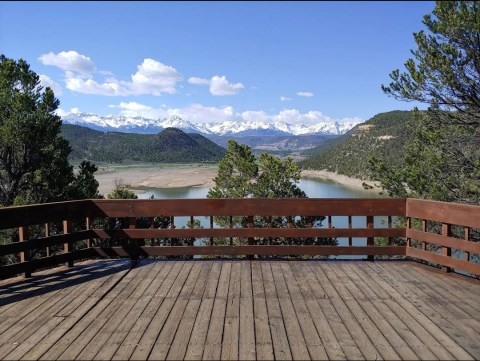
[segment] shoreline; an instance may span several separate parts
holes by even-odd
[[[363,180],[332,172],[325,170],[301,170],[301,178],[311,179],[330,180],[345,186],[356,188],[364,190],[363,183],[367,183],[373,186],[372,191],[381,191],[382,189],[373,185],[373,181]]]
[[[137,167],[127,167],[115,168],[96,174],[95,177],[99,183],[99,192],[105,196],[115,188],[115,183],[119,181],[128,186],[131,190],[137,194],[143,193],[150,188],[164,189],[190,187],[198,187],[211,188],[215,185],[213,180],[217,175],[218,167],[214,166],[190,165],[175,167],[157,167],[153,166]],[[302,170],[301,177],[307,179],[316,179],[332,181],[345,186],[364,190],[362,184],[364,181],[359,179],[350,177],[325,170]],[[374,186],[373,191],[378,191],[382,189]]]
[[[213,166],[189,165],[191,166],[162,168],[156,167],[134,168],[126,168],[114,169],[94,175],[99,184],[99,192],[105,196],[114,190],[116,182],[120,181],[137,194],[142,193],[148,188],[170,188],[193,187],[206,187],[210,188],[214,186],[213,178],[216,177],[218,168]]]

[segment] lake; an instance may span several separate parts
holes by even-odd
[[[354,187],[349,187],[329,180],[301,179],[298,186],[306,193],[309,198],[383,198],[387,196],[379,195],[377,191],[369,191]],[[145,188],[143,193],[137,195],[141,199],[149,199],[152,195],[156,199],[189,198],[206,198],[209,188],[195,187],[184,187],[180,188]],[[348,217],[344,216],[334,216],[332,219],[332,225],[336,228],[348,228]],[[366,227],[366,217],[354,216],[352,219],[352,227],[357,228],[362,228]],[[386,217],[374,217],[375,228],[379,228],[386,227]],[[175,217],[175,223],[176,227],[182,227],[186,225],[190,217]],[[354,246],[366,245],[366,238],[352,238]],[[209,220],[205,217],[198,217],[203,227],[209,228]],[[339,245],[348,245],[348,238],[338,238]],[[332,257],[333,258],[364,258],[361,256],[345,256]],[[324,221],[321,227],[327,227],[326,221]]]
[[[349,187],[332,181],[324,180],[301,179],[298,186],[306,193],[309,198],[373,198],[386,197],[378,194],[378,192],[364,190],[359,188]],[[145,192],[138,195],[140,199],[149,199],[152,195],[157,199],[186,198],[206,198],[209,188],[195,187],[183,187],[179,188],[144,188]]]

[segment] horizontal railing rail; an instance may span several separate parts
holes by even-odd
[[[180,199],[158,200],[85,200],[15,207],[0,208],[0,238],[16,241],[0,245],[1,276],[6,277],[21,273],[29,277],[34,270],[64,263],[71,267],[76,259],[97,257],[204,256],[350,256],[354,257],[365,256],[370,260],[375,256],[407,256],[441,266],[446,270],[456,270],[480,275],[480,267],[474,256],[480,254],[480,246],[471,235],[480,230],[480,207],[414,199]],[[178,217],[187,217],[188,222],[179,227]],[[332,245],[333,238],[343,240],[341,245]],[[458,237],[459,227],[463,227],[463,240]],[[281,217],[282,223],[275,223],[275,217]],[[463,259],[458,258],[458,249],[463,253]],[[319,217],[324,217],[321,225],[317,222]]]
[[[480,206],[459,204],[417,199],[407,199],[406,206],[406,227],[407,245],[406,252],[407,256],[440,266],[446,271],[456,270],[480,276],[480,243],[477,238],[480,234]],[[473,231],[477,233],[476,237],[473,236]]]

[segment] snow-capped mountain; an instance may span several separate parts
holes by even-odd
[[[355,120],[340,122],[334,120],[321,122],[314,124],[289,124],[281,122],[274,123],[259,120],[255,121],[247,121],[243,120],[205,123],[193,123],[183,119],[176,115],[163,119],[151,119],[140,117],[114,116],[110,115],[106,116],[100,116],[88,113],[73,113],[62,117],[64,123],[83,126],[102,131],[111,131],[150,134],[157,133],[166,128],[171,127],[177,128],[189,133],[197,133],[209,135],[232,136],[230,135],[245,136],[260,135],[265,136],[272,135],[302,135],[313,134],[340,135],[345,133],[358,124],[364,122],[361,120]]]

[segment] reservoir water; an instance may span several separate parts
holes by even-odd
[[[309,198],[374,198],[385,197],[385,195],[379,195],[377,191],[369,191],[358,188],[350,187],[331,181],[323,180],[305,179],[301,179],[298,186],[306,193]],[[183,187],[181,188],[144,188],[145,193],[139,194],[139,198],[144,199],[149,199],[152,195],[156,199],[187,198],[206,198],[209,189],[200,187]]]
[[[380,195],[378,191],[369,191],[354,187],[349,187],[329,180],[301,179],[298,186],[306,193],[309,198],[378,198],[387,197],[384,195]],[[206,198],[209,188],[197,187],[184,187],[180,188],[145,188],[143,193],[138,195],[140,199],[147,199],[153,196],[156,199],[165,199]],[[336,228],[348,228],[348,217],[344,216],[334,216],[332,219],[332,226]],[[366,228],[366,217],[362,216],[354,216],[352,219],[352,227],[357,228]],[[175,217],[175,224],[177,228],[185,227],[190,217]],[[386,227],[386,217],[374,217],[375,228]],[[353,245],[356,246],[366,245],[366,238],[353,238]],[[208,218],[204,217],[196,217],[200,222],[202,226],[206,228],[210,227]],[[348,245],[348,238],[338,238],[338,245]],[[334,258],[363,258],[362,256],[354,257],[350,256],[346,257],[339,256]],[[326,220],[322,223],[322,227],[327,227]]]

